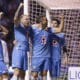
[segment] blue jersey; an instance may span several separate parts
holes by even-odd
[[[25,28],[26,27],[20,25],[16,27],[14,27],[15,40],[17,41],[17,45],[16,45],[18,49],[25,49],[29,50],[29,40],[28,36],[29,32],[29,27]]]
[[[3,57],[3,50],[1,40],[0,41],[0,60],[4,60]]]
[[[49,42],[49,33],[46,31],[42,29],[36,28],[31,28],[33,29],[33,33],[32,36],[33,34],[32,45],[33,45],[32,48],[32,56],[35,57],[50,57],[50,53]]]
[[[51,44],[50,42],[51,51],[51,55],[54,60],[58,60],[61,59],[61,49],[65,42],[65,40],[64,33],[53,33],[51,29],[52,28],[49,28],[50,36],[50,40]]]

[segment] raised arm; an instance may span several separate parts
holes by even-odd
[[[23,5],[23,3],[20,3],[20,4],[15,14],[14,19],[14,24],[17,25],[18,25],[19,21],[19,12],[21,9]]]
[[[64,15],[62,13],[60,16],[60,23],[58,28],[55,28],[55,31],[58,32],[62,32],[64,27]]]
[[[63,13],[60,17],[61,21],[60,19],[59,31],[62,32],[64,27],[64,17]]]

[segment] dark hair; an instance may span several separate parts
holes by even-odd
[[[57,21],[57,22],[59,26],[60,22],[58,19],[54,18],[52,18],[52,21]]]
[[[21,14],[19,18],[21,19],[22,18],[25,16],[26,16],[28,15]]]
[[[36,23],[40,23],[41,22],[43,17],[45,17],[45,15],[39,15],[38,17],[37,15],[36,22]]]

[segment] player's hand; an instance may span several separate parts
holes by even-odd
[[[64,14],[61,14],[59,17],[62,19],[64,19]]]
[[[14,39],[13,44],[16,45],[17,43],[16,39],[15,41]]]

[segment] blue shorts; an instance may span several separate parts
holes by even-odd
[[[39,72],[45,70],[49,70],[49,58],[36,57],[32,57],[31,64],[31,71],[34,72]]]
[[[61,60],[55,61],[57,60],[54,60],[50,62],[50,70],[49,68],[50,72],[50,76],[53,77],[59,77],[60,75],[61,64]]]
[[[3,62],[5,61],[0,61],[0,75],[7,73],[8,73],[8,70],[5,63]]]
[[[12,55],[12,67],[14,68],[18,68],[22,70],[27,70],[28,69],[28,65],[27,54],[27,50],[18,49],[15,47],[14,47]]]

